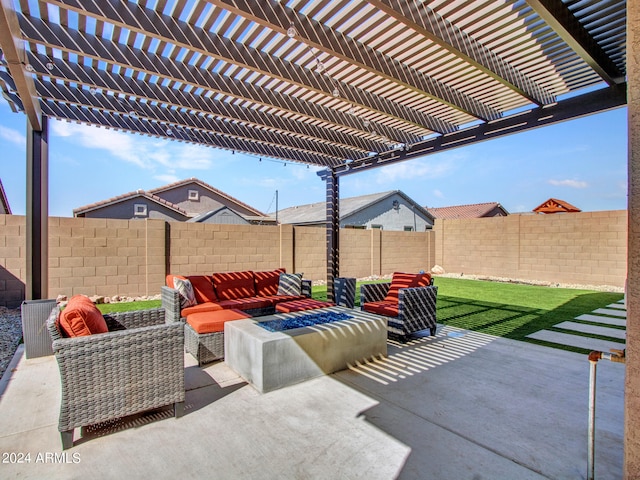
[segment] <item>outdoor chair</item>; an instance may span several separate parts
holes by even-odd
[[[361,309],[373,313],[388,317],[388,330],[390,338],[396,338],[402,341],[406,341],[410,335],[416,332],[429,329],[431,335],[436,335],[436,313],[437,287],[433,285],[433,280],[429,274],[412,274],[394,273],[392,281],[384,283],[366,284],[361,285]]]
[[[60,370],[62,393],[59,423],[63,450],[73,446],[73,435],[75,427],[84,427],[173,404],[175,418],[182,416],[184,409],[185,392],[184,381],[184,326],[181,322],[165,324],[165,312],[163,308],[103,315],[109,332],[69,338],[64,338],[58,321],[62,309],[56,305],[46,322],[53,341],[53,350]]]

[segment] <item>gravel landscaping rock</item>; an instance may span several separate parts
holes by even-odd
[[[1,378],[9,364],[22,338],[22,326],[20,309],[8,309],[5,307],[0,307],[0,378]]]

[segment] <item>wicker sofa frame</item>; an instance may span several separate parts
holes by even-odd
[[[163,308],[165,309],[168,321],[177,322],[182,322],[184,326],[185,351],[198,360],[198,366],[224,358],[224,332],[215,332],[204,334],[197,333],[190,325],[186,323],[186,319],[181,317],[180,296],[178,291],[167,286],[161,286],[161,300]],[[246,310],[243,312],[250,316],[261,316],[270,315],[276,313],[275,306],[266,307]],[[302,280],[302,296],[311,297],[311,280]]]
[[[165,323],[165,312],[163,308],[103,315],[110,332],[82,337],[63,338],[56,324],[61,309],[56,305],[46,322],[53,341],[53,350],[60,370],[62,395],[58,429],[61,433],[62,447],[66,449],[73,446],[73,435],[75,427],[83,427],[173,404],[175,418],[183,416],[185,395],[184,378],[184,328],[182,323]]]
[[[224,331],[204,334],[199,334],[181,317],[180,308],[180,295],[177,290],[164,285],[161,289],[161,299],[163,308],[165,308],[168,321],[183,322],[185,326],[185,350],[198,360],[198,366],[224,358]],[[337,304],[350,308],[354,308],[356,278],[336,278],[335,283]],[[275,305],[264,308],[244,310],[245,314],[252,316],[262,316],[276,314]],[[311,281],[303,278],[301,294],[311,299]]]
[[[161,303],[166,312],[168,322],[184,322],[185,318],[181,316],[180,294],[176,289],[166,286],[161,286]],[[261,316],[274,314],[276,311],[274,306],[269,306],[267,307],[257,308],[244,310],[245,313],[250,316]],[[302,280],[301,294],[307,297],[311,297],[311,280]]]
[[[436,314],[437,286],[430,285],[425,287],[405,288],[399,290],[398,317],[388,317],[388,330],[390,338],[396,338],[405,342],[411,334],[418,331],[429,329],[431,335],[435,335],[437,327]],[[385,298],[391,285],[391,281],[386,283],[366,284],[361,285],[360,289],[361,293],[360,302],[362,310],[365,303],[381,301]]]

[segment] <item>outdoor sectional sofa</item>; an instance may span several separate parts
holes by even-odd
[[[368,284],[361,285],[361,309],[368,312],[388,317],[388,330],[390,338],[396,338],[405,342],[411,334],[423,330],[429,329],[431,335],[436,335],[436,310],[437,290],[429,273],[422,273],[418,274],[395,272],[391,282]]]
[[[161,288],[162,307],[166,310],[167,318],[171,321],[185,323],[185,345],[187,352],[192,354],[198,361],[199,365],[224,358],[224,322],[232,320],[274,314],[277,306],[295,301],[308,300],[310,308],[318,308],[322,303],[311,300],[311,281],[301,279],[299,291],[286,294],[278,293],[283,290],[281,275],[286,278],[293,278],[282,268],[270,271],[247,271],[216,273],[209,275],[193,275],[189,276],[169,275],[166,278],[167,285]],[[184,307],[184,296],[174,287],[176,278],[189,281],[197,304]]]

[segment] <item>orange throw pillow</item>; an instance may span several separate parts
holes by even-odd
[[[60,315],[60,329],[69,337],[76,337],[108,332],[108,328],[105,320],[102,314],[89,298],[83,295],[74,295],[69,301],[67,305]]]

